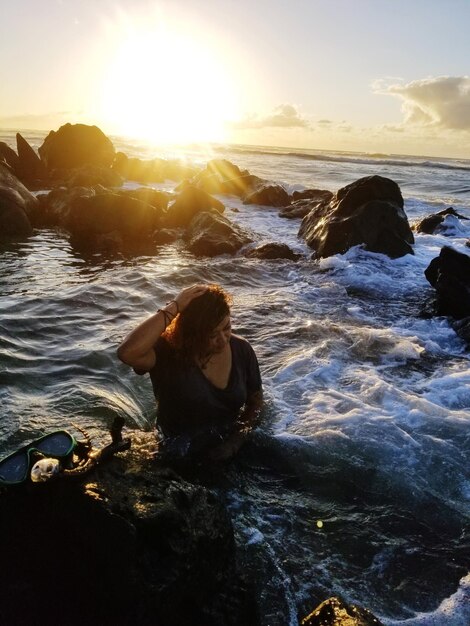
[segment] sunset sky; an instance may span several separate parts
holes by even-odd
[[[1,79],[0,128],[56,130],[64,121],[94,123],[109,133],[141,137],[160,143],[215,141],[307,148],[462,157],[470,159],[470,0],[241,0],[2,0],[0,25]]]

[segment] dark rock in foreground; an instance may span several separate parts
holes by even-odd
[[[450,247],[446,246],[441,249],[439,257],[434,258],[425,271],[425,275],[430,284],[436,289],[436,299],[434,305],[434,315],[451,316],[458,320],[470,316],[470,257],[457,251]]]
[[[250,235],[222,215],[215,211],[198,213],[190,223],[184,237],[188,244],[188,249],[197,256],[206,256],[211,257],[223,254],[234,254],[244,245],[252,241]]]
[[[459,214],[451,207],[446,209],[435,214],[429,215],[424,218],[420,221],[414,226],[414,230],[419,233],[432,234],[440,231],[440,227],[448,215],[455,216],[456,218],[465,220],[469,219],[464,216]],[[447,234],[444,231],[443,234]]]
[[[51,131],[47,136],[38,151],[41,159],[49,171],[56,169],[67,169],[79,167],[86,165],[94,165],[108,167],[112,164],[115,154],[115,150],[111,141],[98,127],[81,124],[73,124],[68,123],[60,127],[58,131]]]
[[[320,203],[303,219],[298,235],[304,237],[308,245],[314,249],[316,257],[325,257],[343,253],[353,246],[363,244],[366,250],[385,254],[395,258],[414,253],[411,246],[414,240],[403,206],[403,199],[398,185],[392,180],[379,176],[371,176],[360,179],[338,191],[329,202]]]
[[[20,239],[28,236],[32,234],[32,229],[30,217],[35,211],[38,205],[38,201],[16,177],[10,170],[8,166],[0,163],[0,240],[9,239]]]
[[[355,605],[348,605],[341,600],[333,597],[320,604],[314,611],[301,621],[301,626],[384,626],[368,609],[361,608]]]
[[[296,261],[302,256],[296,253],[288,246],[282,243],[271,242],[271,243],[262,244],[248,251],[245,256],[249,258],[268,259],[274,260],[275,259],[286,259]]]
[[[188,483],[171,471],[158,467],[149,460],[133,467],[125,458],[116,458],[93,472],[88,479],[60,479],[52,483],[13,489],[0,495],[0,549],[2,553],[0,623],[16,626],[43,621],[51,626],[71,626],[113,624],[117,626],[161,624],[168,626],[255,624],[254,613],[245,587],[236,573],[234,537],[230,519],[223,506],[209,490]]]
[[[36,186],[41,187],[41,183],[38,181],[45,181],[48,177],[48,173],[44,164],[33,149],[20,133],[16,133],[16,137],[18,158],[18,164],[15,172],[20,179],[21,180],[26,183],[37,181]]]

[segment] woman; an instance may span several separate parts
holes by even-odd
[[[164,435],[164,445],[181,455],[206,456],[215,460],[227,459],[239,450],[247,434],[256,423],[262,406],[262,389],[258,363],[253,349],[246,340],[231,333],[230,302],[228,295],[217,285],[195,285],[181,291],[178,296],[132,331],[118,349],[118,357],[140,374],[149,372],[158,404],[157,425]]]

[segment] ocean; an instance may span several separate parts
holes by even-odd
[[[116,358],[116,348],[128,331],[185,287],[197,282],[218,282],[233,295],[233,328],[252,343],[261,364],[266,403],[255,449],[237,469],[230,469],[219,491],[229,509],[243,560],[256,575],[258,603],[264,625],[292,625],[332,594],[368,608],[388,626],[466,626],[470,625],[470,378],[468,349],[445,318],[424,319],[419,312],[433,291],[423,272],[445,244],[469,255],[470,222],[447,217],[444,234],[416,235],[415,253],[396,260],[358,248],[326,259],[312,261],[311,252],[297,236],[300,221],[278,218],[277,209],[243,204],[237,197],[219,196],[226,206],[226,216],[253,232],[257,242],[282,241],[303,255],[299,262],[256,260],[238,256],[195,259],[179,242],[157,247],[153,256],[82,255],[71,247],[66,235],[50,230],[37,230],[28,241],[0,245],[0,455],[48,431],[78,423],[89,431],[95,442],[105,441],[112,417],[123,416],[130,431],[152,431],[156,410],[149,379],[134,374]],[[373,173],[391,178],[401,186],[409,222],[451,206],[470,219],[470,161],[390,155],[376,155],[240,146],[189,147],[185,149],[159,149],[143,142],[113,137],[116,148],[136,157],[182,157],[200,166],[212,157],[225,158],[259,176],[284,185],[289,192],[313,187],[334,190]],[[46,134],[26,130],[23,135],[37,148]],[[0,139],[15,147],[14,132],[2,131]],[[157,188],[172,189],[177,183],[168,181]]]

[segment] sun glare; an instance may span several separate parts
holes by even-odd
[[[150,25],[127,22],[124,32],[120,28],[119,40],[115,45],[102,87],[100,115],[115,132],[130,136],[141,137],[156,143],[178,143],[223,141],[225,137],[225,121],[237,116],[236,91],[230,77],[230,71],[224,66],[222,49],[209,46],[188,29],[179,31],[160,20]]]

